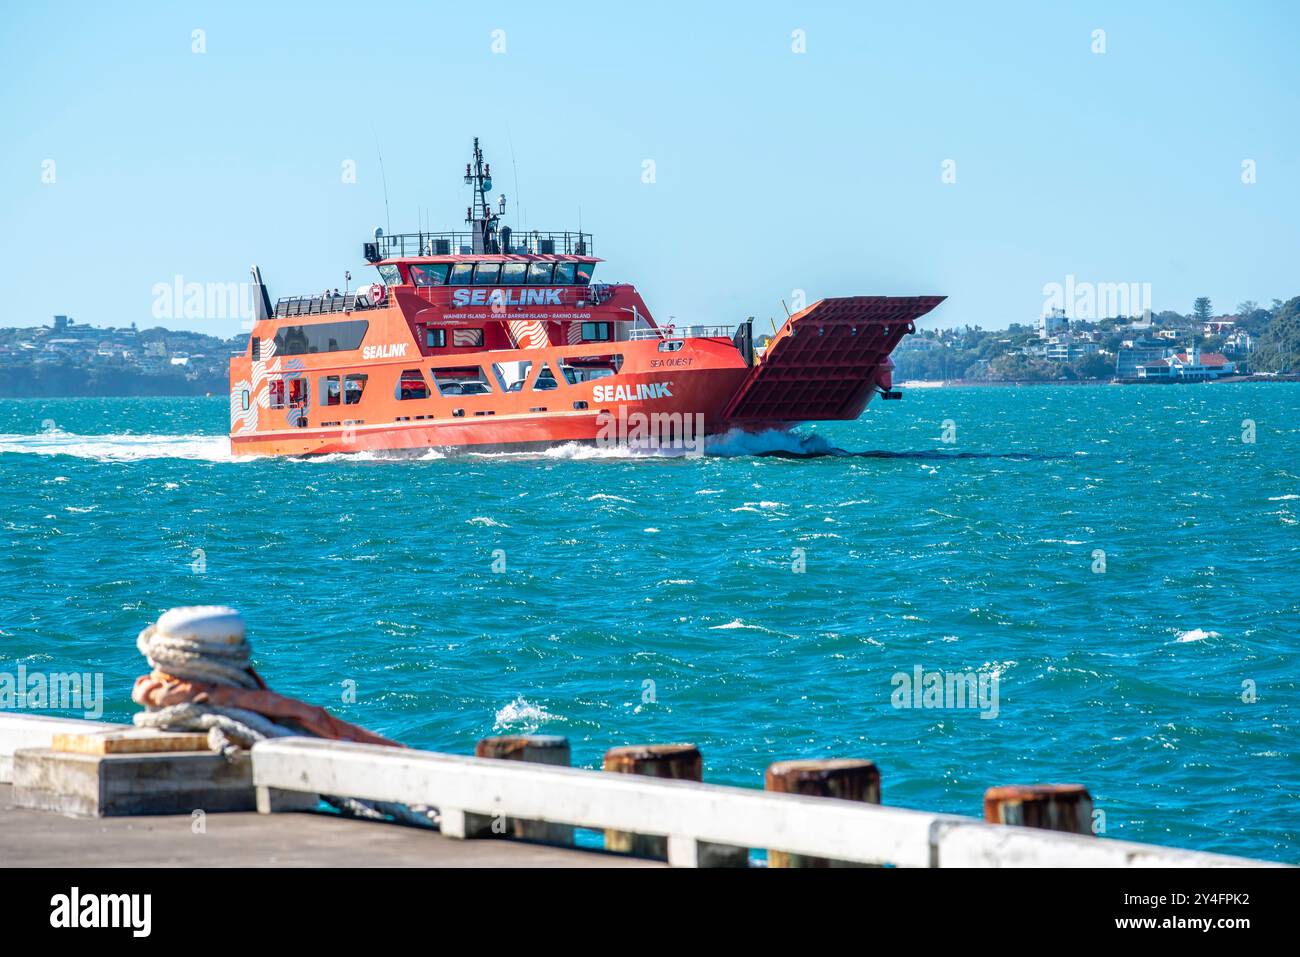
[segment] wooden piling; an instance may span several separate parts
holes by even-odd
[[[1079,784],[1007,786],[989,788],[984,795],[984,820],[988,822],[1083,834],[1093,834],[1092,825],[1093,802],[1086,788]]]
[[[702,755],[694,744],[667,744],[663,745],[629,746],[610,748],[605,755],[603,765],[604,771],[702,782]],[[605,849],[664,860],[668,859],[667,837],[605,830]],[[696,865],[703,867],[748,867],[748,849],[698,842]]]
[[[572,761],[570,745],[567,737],[552,735],[516,735],[484,738],[476,742],[475,757],[519,761],[568,767]],[[573,845],[573,826],[565,824],[468,814],[466,818],[466,834],[475,837],[505,836],[566,846]]]
[[[874,762],[858,759],[796,760],[776,762],[768,766],[765,776],[765,789],[769,791],[842,799],[876,804],[880,804],[880,774]],[[768,864],[769,868],[808,868],[861,866],[846,862],[768,850]]]

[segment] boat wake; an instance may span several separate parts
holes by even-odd
[[[174,459],[219,462],[233,461],[228,438],[223,435],[199,434],[186,435],[126,434],[83,435],[56,430],[49,430],[34,434],[0,434],[0,454],[52,456],[68,456],[104,462],[130,462],[154,459]]]
[[[231,456],[228,437],[208,434],[175,435],[121,434],[88,435],[52,430],[33,434],[0,434],[0,454],[67,456],[102,462],[129,462],[163,459],[215,462],[243,462],[260,460],[261,456]],[[826,457],[928,460],[999,459],[1022,461],[1050,460],[1061,457],[1034,453],[994,453],[947,450],[893,451],[883,450],[849,451],[831,445],[821,434],[774,430],[755,433],[733,430],[705,438],[704,455],[711,458],[756,457],[811,459]],[[681,458],[690,456],[693,450],[629,445],[607,446],[569,443],[537,452],[483,452],[461,451],[451,453],[489,459],[545,459],[562,461]],[[414,449],[330,454],[297,460],[314,464],[431,461],[450,457],[444,450]]]

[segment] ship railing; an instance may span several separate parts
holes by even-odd
[[[386,259],[440,255],[460,255],[475,254],[476,232],[449,231],[445,232],[422,232],[379,236],[365,244],[367,257],[375,261]],[[478,254],[557,255],[593,256],[592,234],[583,232],[528,230],[512,230],[507,244],[500,230],[488,237],[493,248],[477,250]]]
[[[349,294],[288,297],[278,299],[275,306],[274,318],[320,315],[341,312],[353,308],[354,292]]]
[[[632,340],[701,338],[732,338],[734,331],[732,327],[721,325],[702,325],[680,326],[671,324],[657,328],[641,327],[630,330],[628,338]]]

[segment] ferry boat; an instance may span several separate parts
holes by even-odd
[[[464,181],[473,191],[464,231],[386,235],[377,229],[362,251],[378,278],[354,290],[271,300],[258,268],[253,267],[256,315],[246,352],[230,364],[230,437],[233,454],[302,456],[367,451],[438,449],[525,452],[563,444],[619,441],[640,430],[650,439],[786,428],[807,421],[857,418],[874,395],[895,399],[890,354],[915,321],[943,301],[943,296],[826,298],[790,315],[763,348],[755,348],[752,318],[734,325],[689,326],[660,325],[631,283],[598,281],[591,233],[512,230],[503,224],[505,196],[493,207],[491,173],[476,139]]]

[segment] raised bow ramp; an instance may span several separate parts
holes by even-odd
[[[755,364],[727,406],[723,417],[732,421],[780,423],[857,418],[875,390],[889,388],[892,365],[888,358],[903,336],[915,331],[915,320],[933,310],[946,296],[892,297],[864,296],[822,299],[789,318],[769,344],[760,362]]]

